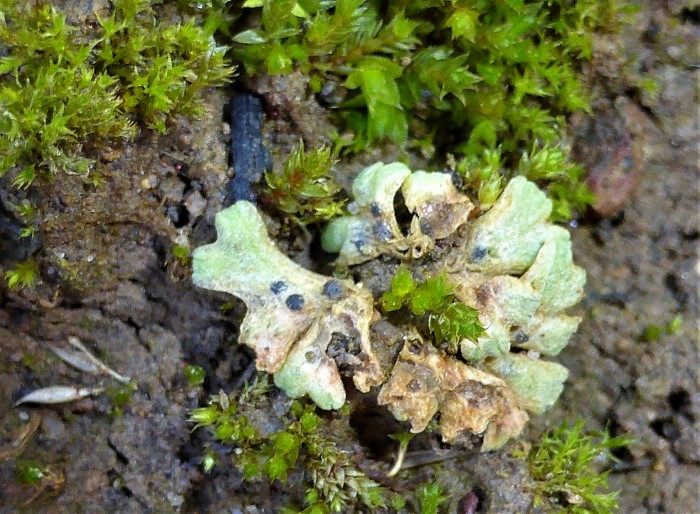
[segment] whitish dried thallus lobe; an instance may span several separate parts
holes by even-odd
[[[349,281],[322,276],[304,269],[279,251],[269,237],[262,219],[253,203],[240,201],[216,215],[218,239],[215,243],[198,248],[193,254],[193,281],[198,286],[235,295],[244,301],[248,309],[240,329],[240,343],[248,345],[255,351],[257,369],[274,374],[275,383],[291,397],[300,397],[306,394],[323,409],[338,409],[345,403],[345,392],[336,363],[325,354],[333,334],[338,333],[356,341],[357,355],[344,355],[344,361],[355,365],[353,379],[358,389],[365,392],[381,382],[384,378],[369,341],[369,327],[375,313],[371,294],[364,288]]]

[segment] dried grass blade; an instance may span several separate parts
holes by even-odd
[[[70,402],[90,396],[102,393],[106,389],[103,387],[96,387],[90,388],[86,387],[66,386],[52,386],[36,390],[24,396],[13,405],[17,406],[24,403],[55,404]]]

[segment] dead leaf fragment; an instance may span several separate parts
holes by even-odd
[[[24,396],[13,405],[17,406],[26,403],[53,404],[65,403],[81,399],[90,396],[102,393],[106,389],[103,387],[95,387],[91,388],[87,387],[67,386],[52,386],[36,390]]]
[[[469,433],[484,434],[483,451],[496,448],[521,432],[527,419],[527,414],[519,408],[508,385],[498,377],[469,366],[443,354],[430,344],[425,344],[417,338],[405,344],[388,381],[382,388],[378,397],[379,404],[387,406],[397,419],[411,421],[411,431],[416,433],[423,431],[436,413],[441,412],[439,430],[445,441],[452,441],[461,435]]]

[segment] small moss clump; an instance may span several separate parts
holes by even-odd
[[[48,472],[47,468],[38,464],[37,462],[24,460],[18,462],[15,468],[15,474],[18,481],[24,485],[37,486],[46,476]]]
[[[83,34],[79,29],[68,24],[65,16],[49,3],[26,4],[12,0],[0,0],[0,36],[2,55],[0,62],[0,175],[15,170],[14,186],[26,189],[38,176],[49,177],[61,171],[88,176],[94,164],[91,149],[110,139],[128,140],[136,135],[136,121],[160,132],[165,132],[167,119],[175,114],[196,115],[202,111],[201,93],[204,88],[224,83],[233,72],[224,59],[225,48],[216,45],[211,35],[192,21],[176,24],[159,23],[149,0],[115,0],[112,15],[100,21],[94,34]]]
[[[210,33],[190,20],[176,24],[166,24],[158,22],[152,5],[158,3],[147,0],[119,0],[114,3],[115,8],[111,17],[100,21],[102,30],[96,50],[96,68],[118,79],[124,110],[135,115],[149,127],[161,133],[166,132],[166,120],[174,114],[190,116],[202,115],[203,109],[202,92],[204,88],[224,84],[231,76],[233,71],[224,58],[226,48],[217,45]]]
[[[610,460],[615,461],[612,451],[629,445],[632,441],[624,436],[611,437],[606,431],[585,433],[583,423],[578,421],[572,427],[565,423],[552,432],[547,434],[532,448],[527,457],[528,466],[535,484],[535,504],[547,512],[564,512],[578,514],[607,514],[617,509],[617,492],[606,493],[608,471],[600,472],[593,461],[602,456]]]
[[[349,453],[338,448],[334,440],[325,435],[323,421],[315,411],[315,406],[303,404],[297,401],[292,403],[288,422],[285,428],[269,435],[261,435],[244,413],[246,407],[264,395],[264,389],[254,383],[237,398],[222,394],[212,397],[208,406],[195,409],[190,413],[190,421],[196,423],[196,427],[208,427],[218,442],[235,446],[234,461],[246,480],[266,477],[271,481],[278,480],[285,484],[289,472],[304,467],[307,487],[304,497],[305,508],[302,512],[325,514],[332,512],[345,512],[348,506],[356,501],[373,510],[386,505],[386,490],[360,471],[352,461]],[[210,471],[217,461],[215,452],[207,451],[201,461],[206,470]]]
[[[517,175],[521,175],[534,182],[547,184],[546,188],[553,203],[552,212],[550,216],[553,221],[561,221],[570,219],[575,211],[581,212],[596,199],[584,182],[585,172],[583,167],[571,161],[567,152],[561,145],[548,145],[542,146],[536,142],[530,151],[523,151],[513,172],[506,167],[506,159],[502,147],[487,150],[477,155],[467,155],[455,163],[455,171],[465,178],[465,188],[479,203],[482,208],[488,208],[499,196],[508,180]]]
[[[444,489],[439,483],[433,482],[427,483],[427,482],[420,485],[416,490],[416,495],[420,510],[419,509],[420,514],[437,514],[448,498],[444,493]]]
[[[9,289],[21,289],[25,287],[30,287],[36,284],[40,276],[40,272],[38,264],[32,258],[26,261],[17,263],[11,270],[5,272],[4,277],[7,285]]]
[[[458,353],[460,341],[465,338],[475,342],[485,331],[478,318],[478,310],[454,299],[454,285],[450,283],[444,272],[428,278],[420,284],[415,281],[406,267],[400,266],[392,279],[391,289],[385,292],[381,298],[381,304],[386,311],[396,311],[406,305],[415,316],[422,316],[428,312],[428,330],[432,334],[437,346],[445,346],[446,351],[453,354]]]
[[[269,197],[273,204],[283,213],[301,225],[323,222],[343,214],[344,201],[336,199],[340,188],[329,175],[331,168],[335,162],[331,154],[331,149],[326,147],[306,152],[302,141],[298,147],[293,150],[285,163],[284,168],[281,173],[265,173],[265,179],[270,189]]]
[[[648,325],[643,332],[643,339],[648,342],[655,341],[665,336],[676,334],[683,326],[683,319],[681,315],[677,315],[670,321],[663,325]]]
[[[626,8],[617,0],[547,1],[520,0],[504,2],[481,1],[459,2],[439,0],[378,2],[369,0],[296,1],[292,0],[245,0],[239,27],[245,28],[233,37],[234,53],[249,73],[285,74],[297,69],[310,76],[310,87],[318,93],[330,90],[347,92],[337,107],[344,128],[353,132],[352,140],[338,139],[347,152],[363,151],[378,140],[389,140],[407,149],[416,149],[432,158],[437,150],[478,161],[484,151],[498,152],[506,169],[516,168],[522,153],[553,156],[554,150],[568,154],[563,131],[567,114],[590,110],[590,94],[578,75],[581,63],[591,58],[593,33],[597,30],[614,30]],[[591,195],[581,191],[580,169],[567,164],[554,175],[547,173],[539,179],[557,185],[552,196],[565,202],[559,213],[564,219],[572,209],[591,202]],[[492,173],[483,192],[492,198],[497,197],[496,175]],[[526,174],[532,180],[537,171],[531,167]],[[545,170],[554,170],[552,163],[544,163]]]
[[[183,373],[190,387],[196,387],[204,383],[206,377],[206,373],[202,367],[197,365],[191,365],[189,364],[184,367]]]

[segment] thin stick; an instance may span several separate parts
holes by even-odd
[[[116,380],[122,383],[127,383],[132,382],[130,378],[122,375],[107,366],[91,354],[78,338],[72,336],[68,337],[68,343],[85,354],[86,358],[96,365],[101,370],[112,377]]]
[[[393,477],[401,470],[407,451],[408,444],[400,444],[395,464],[392,468],[387,474],[388,477]]]

